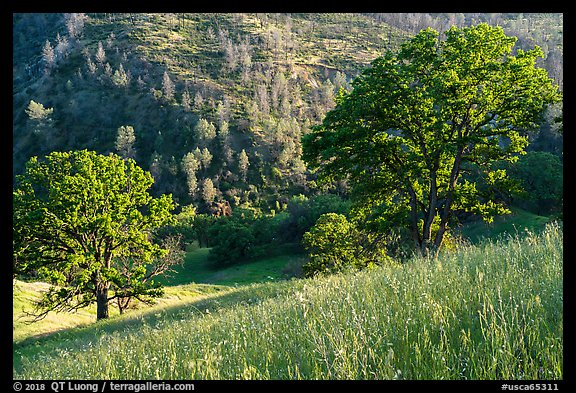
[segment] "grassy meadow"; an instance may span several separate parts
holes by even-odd
[[[163,277],[159,277],[159,281],[168,286],[187,284],[192,282],[196,283],[213,284],[232,286],[243,285],[258,282],[280,280],[294,276],[304,262],[305,255],[297,253],[289,247],[285,247],[288,252],[235,264],[227,267],[215,268],[208,257],[211,248],[198,248],[196,242],[188,246],[184,262],[181,266],[176,266],[173,271]]]
[[[152,307],[135,311],[100,322],[41,337],[15,340],[13,350],[14,378],[21,379],[455,379],[475,379],[546,380],[563,378],[563,238],[561,226],[551,225],[538,234],[527,231],[462,247],[458,252],[442,254],[438,259],[415,258],[402,265],[375,268],[359,272],[350,272],[314,279],[275,280],[231,287],[184,284],[166,288],[168,293],[189,293]]]

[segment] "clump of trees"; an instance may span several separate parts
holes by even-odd
[[[301,242],[304,234],[312,228],[320,216],[326,213],[348,214],[350,207],[350,203],[338,195],[332,194],[322,194],[310,198],[303,195],[294,196],[285,203],[278,202],[277,210],[270,213],[265,213],[260,209],[247,206],[234,208],[230,216],[215,217],[209,214],[198,213],[192,205],[183,207],[181,212],[175,215],[175,222],[158,229],[155,233],[159,240],[170,236],[179,236],[183,242],[190,244],[197,241],[200,247],[211,247],[209,258],[215,268],[232,265],[247,260],[275,254],[286,248],[296,252],[303,252]]]

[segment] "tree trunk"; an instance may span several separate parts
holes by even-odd
[[[418,216],[416,196],[412,188],[409,189],[410,199],[410,204],[411,212],[410,214],[411,218],[410,227],[410,233],[412,238],[414,242],[415,248],[419,250],[421,249],[421,239],[419,234],[418,225]]]
[[[109,288],[105,287],[98,290],[96,294],[97,310],[97,320],[105,319],[109,317],[108,306],[108,289]]]
[[[440,217],[441,217],[439,228],[434,241],[434,247],[437,255],[441,247],[446,230],[449,218],[451,214],[451,209],[454,198],[454,192],[459,175],[461,163],[462,163],[463,147],[461,147],[457,152],[451,172],[450,179],[446,199],[444,203],[444,207]],[[460,134],[458,138],[462,138]]]
[[[446,223],[443,219],[440,225],[434,241],[434,247],[436,251],[436,255],[437,254],[441,247],[446,229]]]
[[[129,306],[131,298],[129,297],[119,297],[118,299],[117,297],[117,302],[120,314],[122,315],[124,312]]]
[[[106,319],[109,317],[108,306],[108,292],[110,287],[110,283],[102,279],[100,270],[96,275],[95,285],[96,289],[97,315],[97,320]],[[104,259],[104,267],[109,270],[111,263],[112,256],[111,247],[112,247],[111,240],[107,240],[104,245],[104,249],[103,253]]]
[[[431,172],[429,195],[429,199],[428,208],[424,215],[424,220],[422,234],[422,250],[424,255],[428,255],[433,247],[432,240],[432,229],[433,223],[437,213],[437,204],[438,200],[437,195],[438,191],[437,188],[436,171],[436,167]]]

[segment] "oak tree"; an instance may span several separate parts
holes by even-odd
[[[174,253],[154,242],[151,235],[153,230],[173,220],[171,212],[175,207],[170,194],[154,198],[147,192],[153,182],[152,176],[137,166],[133,159],[124,159],[114,154],[104,156],[91,151],[53,152],[43,159],[31,158],[27,164],[24,173],[18,176],[13,198],[13,253],[15,274],[35,274],[53,285],[37,304],[36,317],[41,318],[51,311],[71,311],[97,303],[97,319],[108,318],[110,301],[116,299],[157,297],[162,294],[162,287],[150,278],[167,269],[174,257]]]
[[[502,28],[481,24],[470,28],[450,28],[443,39],[432,29],[424,30],[402,45],[397,52],[388,51],[352,82],[353,92],[341,92],[336,106],[311,133],[303,137],[303,158],[313,168],[318,168],[321,178],[326,181],[346,178],[353,192],[356,217],[364,222],[373,222],[381,232],[400,227],[407,228],[416,248],[424,253],[437,252],[458,211],[474,212],[490,222],[493,216],[509,212],[504,204],[483,194],[477,184],[465,176],[467,171],[476,171],[479,179],[491,187],[504,187],[507,183],[507,173],[493,166],[497,161],[516,161],[529,142],[522,132],[538,126],[547,104],[560,100],[560,94],[545,70],[536,66],[537,59],[543,55],[539,47],[526,51],[513,49],[517,38],[505,36]]]

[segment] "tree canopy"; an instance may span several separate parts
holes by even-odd
[[[501,28],[481,24],[470,28],[452,28],[446,32],[443,40],[435,30],[425,29],[402,45],[397,52],[388,51],[352,82],[353,92],[337,96],[337,105],[311,133],[303,137],[303,158],[312,168],[319,168],[320,180],[348,179],[355,201],[355,216],[383,231],[400,227],[408,228],[417,249],[424,252],[439,249],[445,234],[458,211],[477,213],[489,221],[494,216],[508,211],[502,202],[492,197],[491,188],[508,187],[507,173],[493,165],[497,160],[515,161],[529,143],[523,132],[537,126],[547,105],[560,99],[560,94],[545,70],[536,66],[536,60],[543,55],[539,47],[526,51],[513,49],[517,38],[506,36]],[[467,178],[466,173],[476,173],[474,181]],[[490,187],[476,187],[479,181],[486,183]]]
[[[115,299],[144,298],[162,294],[161,287],[150,279],[178,261],[174,247],[161,246],[152,242],[151,231],[171,221],[174,204],[170,195],[153,198],[147,193],[153,182],[151,175],[138,167],[132,159],[125,159],[113,154],[105,156],[88,150],[66,152],[53,152],[43,160],[34,157],[28,161],[24,174],[18,176],[13,198],[13,233],[15,273],[37,274],[54,285],[38,304],[39,317],[50,311],[69,311],[97,303],[97,319],[108,318],[108,301]]]

